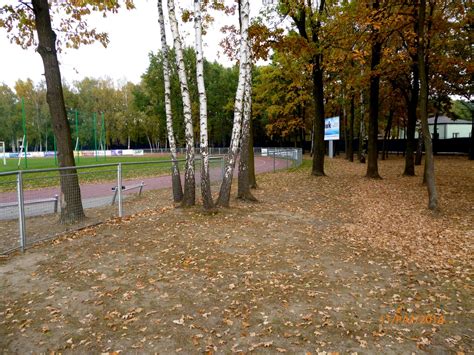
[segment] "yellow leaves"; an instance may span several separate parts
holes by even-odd
[[[108,37],[106,33],[98,32],[93,28],[89,28],[86,18],[94,11],[103,13],[104,17],[109,13],[116,13],[123,4],[128,11],[134,8],[134,4],[132,0],[126,0],[122,2],[115,0],[97,1],[99,0],[82,0],[62,1],[56,0],[51,3],[50,13],[54,28],[60,28],[56,32],[58,36],[57,42],[58,52],[65,48],[77,48],[81,45],[86,45],[98,41],[105,47],[108,43]],[[0,27],[6,27],[10,41],[15,43],[24,48],[37,45],[34,34],[35,30],[35,23],[33,12],[28,8],[22,5],[13,7],[11,6],[5,6],[1,7],[0,17]]]
[[[185,23],[190,21],[191,19],[192,21],[193,12],[186,9],[184,11],[183,9],[182,16],[182,21],[185,22]]]
[[[110,223],[94,229],[95,238],[78,237],[57,245],[47,244],[47,257],[31,267],[31,258],[43,252],[40,247],[1,264],[2,280],[0,318],[9,345],[18,347],[37,338],[37,352],[54,351],[65,345],[79,353],[137,349],[145,353],[163,352],[163,341],[170,345],[165,352],[180,349],[181,353],[213,353],[248,352],[329,354],[341,344],[360,353],[378,353],[388,348],[396,352],[418,352],[417,343],[426,351],[467,352],[470,339],[463,335],[473,313],[469,304],[472,287],[470,244],[472,225],[472,165],[468,160],[439,158],[437,163],[444,200],[443,216],[434,217],[427,213],[419,198],[426,196],[419,179],[402,178],[403,158],[391,157],[379,165],[385,180],[376,183],[362,178],[366,166],[335,159],[326,162],[328,176],[323,179],[311,177],[308,169],[259,176],[258,205],[240,202],[230,211],[221,211],[217,217],[202,215],[195,209],[185,211],[169,208],[131,217],[126,225]],[[425,324],[403,324],[404,318],[423,315]],[[444,318],[445,324],[428,324],[429,314]],[[387,324],[386,314],[401,316],[400,324]],[[17,271],[26,265],[27,271],[15,273],[5,272],[5,266]],[[157,200],[166,201],[168,192],[163,192]],[[65,336],[58,345],[57,334],[72,334]],[[109,275],[99,283],[95,281],[102,274]],[[142,289],[135,288],[141,281],[147,286]],[[380,330],[379,318],[382,314],[384,323]],[[73,344],[64,343],[72,337]]]
[[[231,320],[229,319],[224,319],[224,321],[223,321],[226,325],[231,326],[235,323]]]

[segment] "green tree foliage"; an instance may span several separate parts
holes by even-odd
[[[236,68],[226,68],[216,62],[209,62],[205,59],[204,66],[205,85],[208,97],[208,114],[210,146],[225,146],[229,140],[232,123],[233,103],[237,82],[238,73]],[[142,78],[141,82],[134,92],[136,106],[138,110],[148,117],[155,117],[155,121],[159,127],[158,136],[163,145],[166,141],[164,96],[162,60],[162,53],[150,54],[150,63]],[[170,62],[172,102],[173,122],[178,146],[184,146],[185,142],[184,135],[182,105],[176,66],[173,59],[174,52],[170,51],[171,58]],[[191,47],[184,50],[184,58],[188,76],[191,97],[192,113],[194,122],[199,122],[199,105],[196,81],[194,73],[196,60],[194,51]],[[196,136],[200,127],[195,123]]]
[[[0,87],[0,125],[2,128],[0,131],[0,140],[5,142],[8,148],[9,143],[13,148],[17,148],[15,146],[17,137],[21,134],[21,122],[17,119],[16,105],[18,100],[14,93],[8,85],[2,84]]]
[[[459,119],[471,121],[472,119],[472,113],[474,110],[474,104],[473,102],[469,102],[462,100],[453,100],[452,103],[450,112],[452,115],[454,119]]]
[[[262,117],[265,121],[266,134],[274,139],[291,140],[296,142],[303,132],[310,132],[312,126],[311,119],[314,114],[314,103],[311,96],[312,84],[310,77],[310,71],[305,58],[295,56],[290,53],[277,52],[273,55],[271,64],[261,68],[256,72],[254,87],[254,97],[253,114],[255,118]]]

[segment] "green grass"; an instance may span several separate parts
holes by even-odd
[[[310,170],[312,167],[312,158],[308,157],[309,156],[304,156],[301,165],[296,167],[291,168],[288,170],[294,172],[299,171]]]
[[[132,156],[128,157],[124,156],[115,156],[111,157],[98,157],[97,159],[94,157],[82,157],[76,158],[76,165],[79,166],[122,163],[131,162],[158,161],[169,160],[169,156],[160,157],[138,156]],[[18,167],[18,159],[7,159],[7,166],[3,165],[3,162],[0,162],[0,173],[5,172],[20,170],[46,169],[59,167],[56,164],[54,157],[50,158],[28,158],[26,167],[25,161],[23,158],[21,161],[20,167]]]

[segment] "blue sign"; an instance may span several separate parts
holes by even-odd
[[[335,116],[337,117],[326,118],[325,121],[325,131],[324,140],[339,140],[340,138],[340,131],[339,116]]]

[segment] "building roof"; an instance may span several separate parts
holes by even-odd
[[[471,124],[471,121],[464,120],[458,119],[459,120],[454,120],[446,116],[438,116],[437,124]],[[428,124],[434,124],[435,118],[436,117],[430,117],[428,120]]]

